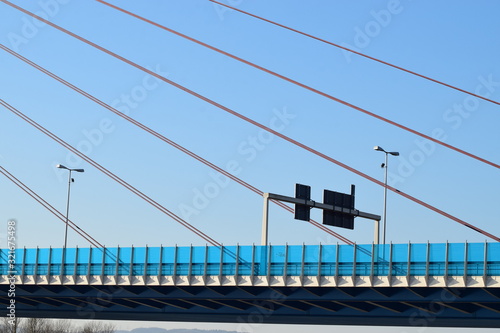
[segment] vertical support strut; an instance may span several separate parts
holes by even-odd
[[[265,193],[263,194],[264,202],[263,213],[262,228],[261,241],[261,245],[265,246],[268,242],[268,235],[269,205],[269,193]]]

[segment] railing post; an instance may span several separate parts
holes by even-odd
[[[24,245],[23,250],[23,258],[21,270],[21,283],[24,283],[25,269],[26,253],[26,248]]]
[[[287,274],[288,270],[288,243],[286,243],[285,248],[285,255],[284,266],[283,273],[284,283],[286,287]]]
[[[188,280],[188,284],[191,285],[192,267],[193,248],[192,244],[191,243],[190,247],[189,258],[188,270],[188,274],[187,278]]]
[[[145,250],[144,268],[143,273],[143,282],[146,286],[147,284],[147,278],[148,274],[147,273],[149,254],[149,249],[148,245],[146,245]]]
[[[92,246],[90,246],[89,249],[88,265],[87,270],[87,282],[90,286],[91,267],[92,259]]]
[[[64,248],[62,248],[61,251],[61,267],[59,276],[60,280],[60,283],[63,284],[63,281],[65,273],[66,273],[65,270],[66,252]]]
[[[430,264],[430,244],[431,243],[427,242],[426,261],[426,270],[425,277],[426,285],[428,288],[429,284],[429,280]]]
[[[221,245],[220,249],[220,254],[219,271],[219,282],[221,286],[222,284],[223,269],[224,253],[224,247],[225,246]]]
[[[373,241],[372,246],[371,264],[370,277],[370,281],[373,287],[373,279],[375,274],[374,270],[375,270],[374,264],[375,260],[376,252],[375,248],[378,247],[378,243],[377,245]]]
[[[174,248],[174,252],[173,269],[173,283],[175,287],[177,280],[177,262],[178,250],[177,243]]]
[[[468,270],[468,242],[466,241],[464,245],[464,280],[464,284],[465,288],[467,286]]]
[[[318,248],[318,262],[317,273],[318,285],[320,286],[321,279],[321,275],[322,259],[322,245],[323,244],[319,243]]]
[[[488,266],[487,262],[488,254],[488,243],[489,242],[485,241],[484,248],[484,266],[483,275],[484,287],[487,287]]]
[[[236,286],[238,286],[239,278],[239,263],[240,247],[238,243],[236,246],[236,259],[235,266],[235,282]]]
[[[269,284],[270,282],[271,270],[272,252],[272,247],[270,243],[268,246],[267,267],[267,280]]]
[[[51,272],[51,266],[52,252],[52,248],[53,247],[49,246],[48,264],[47,271],[47,282],[50,286]]]
[[[305,284],[304,283],[304,279],[305,271],[304,273],[305,267],[305,258],[306,248],[305,243],[303,243],[302,248],[302,253],[301,268],[300,277],[301,285]]]
[[[352,272],[353,286],[357,285],[356,284],[356,271],[357,251],[357,246],[356,241],[353,246],[353,268]]]
[[[392,284],[392,277],[393,263],[392,265],[393,257],[393,245],[392,240],[389,245],[389,263],[388,270],[389,268],[388,275],[389,285],[391,288]]]
[[[251,272],[251,279],[252,287],[254,283],[255,267],[255,253],[256,251],[255,244],[252,244],[252,255]]]
[[[36,284],[38,272],[39,251],[39,247],[37,245],[36,252],[35,261],[34,274],[34,278],[35,284]]]
[[[103,250],[102,260],[101,273],[101,283],[105,282],[104,281],[105,269],[105,260],[106,248],[104,245]]]
[[[205,245],[205,258],[204,263],[203,278],[205,282],[208,274],[208,245]]]
[[[408,242],[408,254],[407,271],[407,279],[408,287],[409,287],[411,283],[410,278],[411,280],[411,260],[412,250],[412,246],[411,242]]]
[[[159,261],[158,270],[158,282],[161,287],[161,282],[163,274],[162,269],[163,271],[163,247],[161,244],[160,247]]]
[[[120,246],[117,247],[117,252],[115,266],[115,283],[118,283],[119,270],[120,254]]]
[[[130,261],[129,268],[129,284],[131,285],[133,281],[133,277],[134,273],[133,269],[134,267],[134,246],[132,246],[131,249]]]
[[[450,242],[446,241],[445,250],[445,270],[444,274],[445,284],[446,288],[448,285],[448,281],[447,283],[449,271],[449,243]]]
[[[78,273],[78,259],[79,249],[77,245],[75,248],[75,260],[73,276],[74,283],[76,283],[76,281]]]
[[[338,242],[336,245],[336,256],[335,273],[335,279],[336,285],[338,280],[339,274],[339,269],[340,251],[340,246]]]

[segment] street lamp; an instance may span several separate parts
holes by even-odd
[[[388,162],[388,155],[399,156],[399,152],[391,152],[385,151],[382,147],[378,146],[374,146],[374,150],[379,151],[381,151],[385,153],[385,162],[380,167],[385,168],[384,185],[384,198],[383,219],[383,243],[385,246],[386,240],[386,216],[387,198],[387,194]]]
[[[66,248],[67,244],[68,220],[69,214],[70,193],[70,188],[71,182],[74,182],[74,178],[73,180],[71,176],[72,171],[79,172],[84,172],[84,169],[72,169],[60,164],[59,164],[55,166],[58,168],[63,169],[64,169],[69,171],[68,184],[68,194],[67,198],[66,217],[65,235],[64,240],[64,248]]]

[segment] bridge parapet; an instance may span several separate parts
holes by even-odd
[[[15,263],[9,262],[9,250],[0,250],[0,283],[6,284],[9,275],[14,274],[18,284],[78,284],[157,285],[277,286],[352,287],[360,286],[383,287],[500,287],[500,243],[441,243],[409,244],[366,245],[274,245],[264,246],[136,247],[96,248],[52,248],[16,249],[15,254]]]

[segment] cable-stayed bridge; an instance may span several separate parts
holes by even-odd
[[[308,220],[311,224],[349,245],[224,246],[174,213],[154,198],[140,190],[141,185],[129,183],[67,142],[50,130],[15,107],[31,109],[6,92],[0,98],[1,111],[8,111],[50,138],[117,183],[213,246],[200,247],[105,248],[98,242],[62,213],[1,166],[1,173],[92,244],[93,248],[48,248],[5,250],[0,252],[0,300],[8,314],[13,306],[19,316],[42,317],[160,320],[220,322],[378,325],[473,327],[499,327],[500,308],[499,303],[500,250],[497,243],[359,245],[314,220]],[[429,198],[421,199],[383,183],[357,167],[343,163],[340,157],[298,140],[296,135],[286,135],[250,117],[241,107],[185,86],[145,67],[143,59],[130,58],[127,52],[114,53],[111,46],[82,32],[74,26],[69,30],[44,17],[5,0],[0,1],[5,8],[26,15],[39,24],[45,24],[47,30],[55,30],[131,68],[142,72],[238,119],[369,182],[379,186],[491,239],[500,241],[499,237],[428,203]],[[103,1],[98,0],[102,5],[209,50],[313,94],[405,132],[496,169],[500,166],[491,156],[482,157],[477,145],[470,151],[440,137],[421,133],[416,122],[408,121],[409,125],[385,117],[376,106],[357,100],[344,99],[341,93],[315,88],[317,82],[297,81],[295,73],[279,72],[263,63],[252,62],[250,54],[238,56],[229,48],[222,49],[174,30],[161,23]],[[19,67],[27,65],[93,102],[129,123],[260,196],[264,194],[262,190],[188,149],[161,133],[107,103],[90,89],[86,91],[66,80],[82,83],[36,57],[36,52],[23,56],[16,47],[0,44],[0,50],[19,61]],[[466,95],[466,101],[478,104],[476,99],[499,105],[493,94],[496,83],[492,78],[473,92],[387,62],[241,10],[224,5],[245,15],[371,60]],[[271,202],[292,213],[292,208],[277,201]],[[23,88],[32,100],[37,100],[36,95]],[[98,69],[101,62],[88,62]],[[22,77],[20,69],[12,77]],[[42,106],[34,105],[38,115]],[[107,89],[102,95],[109,97]]]
[[[0,298],[4,312],[14,298],[17,316],[84,319],[141,320],[208,322],[330,324],[339,325],[372,325],[470,327],[500,327],[500,243],[429,243],[424,244],[350,245],[286,245],[250,246],[77,248],[40,248],[15,250],[15,263],[9,261],[10,250],[1,250],[0,285],[3,294]],[[9,289],[16,294],[9,297]]]

